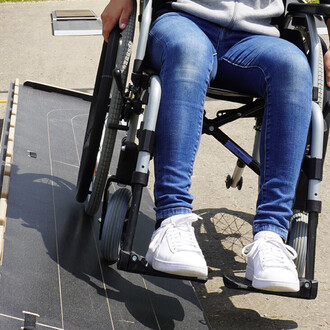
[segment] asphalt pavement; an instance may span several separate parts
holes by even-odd
[[[240,254],[241,248],[252,240],[251,225],[255,209],[257,193],[257,177],[249,169],[245,169],[243,190],[232,189],[226,190],[225,179],[228,174],[232,174],[236,161],[219,143],[209,136],[203,136],[194,171],[192,192],[195,197],[194,206],[195,212],[204,218],[196,227],[197,236],[210,268],[210,280],[205,284],[193,285],[213,329],[330,329],[330,282],[329,278],[330,268],[329,228],[330,210],[330,169],[329,156],[325,161],[322,191],[323,201],[323,209],[319,223],[316,266],[316,278],[319,282],[319,292],[316,300],[310,301],[229,290],[224,288],[222,277],[223,273],[244,272],[245,264]],[[91,9],[99,16],[107,2],[99,0],[65,0],[57,1],[0,3],[0,101],[6,100],[9,86],[17,77],[21,83],[27,80],[31,80],[66,88],[89,92],[93,90],[98,62],[103,41],[101,36],[53,36],[50,15],[53,10],[80,9]],[[230,124],[226,130],[248,150],[252,151],[253,129],[254,121],[250,119]],[[233,106],[224,102],[207,100],[206,109],[213,113],[218,109]],[[6,103],[0,102],[0,111],[4,111]],[[152,175],[149,187],[152,194]]]

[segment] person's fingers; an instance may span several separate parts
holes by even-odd
[[[101,17],[102,21],[102,34],[105,41],[108,42],[108,38],[110,33],[114,27],[117,21],[112,17],[110,16],[105,17],[102,13]]]
[[[328,87],[330,88],[330,72],[328,72],[330,71],[326,72],[326,82]]]
[[[120,29],[124,29],[127,26],[129,18],[132,12],[132,6],[126,6],[128,7],[124,7],[119,20],[119,25]]]
[[[324,67],[326,74],[326,82],[328,87],[330,87],[330,50],[328,50],[325,55],[324,58]]]
[[[105,41],[108,42],[109,35],[113,28],[118,24],[121,29],[123,29],[127,26],[128,20],[133,10],[133,4],[132,0],[112,0],[105,8],[101,15],[102,25],[102,34]]]

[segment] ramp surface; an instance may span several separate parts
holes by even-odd
[[[190,283],[171,279],[155,278],[126,273],[117,270],[115,265],[111,266],[107,265],[100,256],[98,239],[99,227],[98,220],[84,216],[83,207],[75,202],[75,186],[78,170],[84,132],[90,103],[78,98],[57,93],[50,93],[21,85],[19,93],[15,139],[8,204],[3,261],[0,283],[0,329],[18,329],[24,325],[24,310],[38,315],[36,329],[96,329],[181,329],[207,329],[208,325]],[[134,248],[138,253],[145,254],[154,224],[153,213],[153,202],[145,190]]]

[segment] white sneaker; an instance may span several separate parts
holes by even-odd
[[[148,251],[145,257],[149,264],[156,270],[176,275],[196,277],[206,277],[208,273],[206,262],[196,239],[192,225],[192,223],[198,220],[200,218],[195,214],[186,214],[182,215],[176,215],[163,220],[161,226],[153,233]]]
[[[300,284],[295,265],[293,261],[297,255],[295,250],[291,247],[284,244],[280,236],[273,232],[267,231],[263,231],[256,234],[253,242],[243,248],[242,251],[243,256],[248,258],[246,273],[246,278],[251,281],[254,288],[271,291],[282,292],[298,292],[300,288]]]

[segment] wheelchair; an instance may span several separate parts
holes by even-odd
[[[133,244],[143,189],[148,184],[149,164],[152,158],[156,124],[161,95],[161,86],[159,76],[145,66],[145,56],[149,29],[152,19],[152,0],[144,0],[142,14],[137,15],[137,3],[124,31],[115,28],[110,34],[108,43],[103,44],[85,135],[76,189],[76,201],[84,203],[86,215],[93,216],[102,204],[100,232],[100,246],[103,256],[110,264],[117,263],[118,269],[135,273],[195,281],[206,282],[208,278],[198,278],[184,277],[160,272],[153,269],[143,257],[132,251]],[[294,42],[306,55],[310,64],[313,80],[313,99],[311,128],[297,190],[293,216],[291,222],[287,244],[291,245],[297,252],[296,264],[300,281],[300,291],[295,293],[271,292],[254,289],[248,279],[224,275],[223,280],[228,288],[307,299],[316,299],[318,282],[314,279],[316,237],[318,218],[321,208],[320,189],[322,178],[323,161],[325,156],[330,122],[330,94],[324,82],[323,54],[326,50],[324,43],[318,36],[315,20],[321,15],[330,16],[330,5],[291,3],[287,6],[285,13],[278,22],[282,37]],[[241,189],[243,169],[247,166],[258,175],[260,174],[259,157],[259,144],[264,104],[262,99],[232,91],[220,89],[213,82],[208,89],[207,96],[215,99],[235,102],[239,104],[239,108],[227,110],[219,110],[214,118],[210,119],[204,113],[203,126],[203,133],[212,136],[237,157],[237,163],[232,175],[226,178],[226,187]],[[252,156],[247,152],[220,129],[223,125],[242,118],[255,118],[255,139]],[[117,134],[120,130],[124,136],[121,142],[116,174],[110,175],[109,170],[113,155]],[[127,84],[136,21],[139,17],[139,35],[136,53],[132,67],[131,82]],[[110,195],[110,186],[116,184],[120,187]]]

